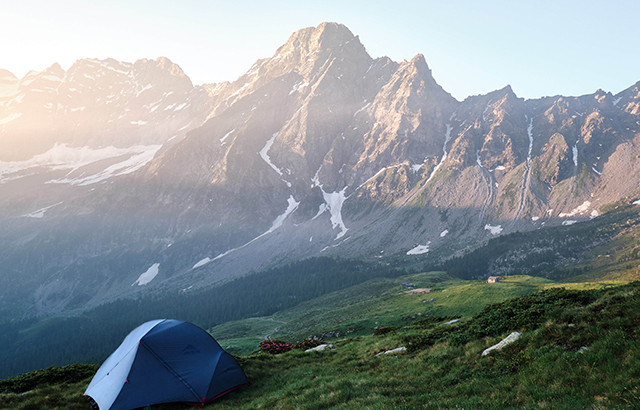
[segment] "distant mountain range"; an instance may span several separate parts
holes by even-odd
[[[235,82],[194,86],[184,72],[167,58],[129,63],[112,60],[80,59],[66,72],[57,64],[19,79],[5,69],[0,72],[0,310],[7,318],[49,314],[92,306],[112,299],[154,289],[185,292],[259,270],[314,256],[372,259],[391,257],[420,260],[436,249],[451,254],[472,248],[497,235],[561,224],[567,225],[599,216],[602,206],[621,200],[636,201],[640,196],[640,81],[616,95],[601,90],[581,97],[555,96],[532,100],[519,99],[510,87],[458,101],[437,84],[422,54],[400,64],[385,57],[372,59],[358,39],[343,24],[327,23],[295,32],[271,57],[259,60]]]

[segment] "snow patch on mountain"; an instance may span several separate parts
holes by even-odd
[[[267,142],[265,146],[263,148],[259,153],[259,154],[265,162],[281,176],[283,176],[282,172],[276,165],[272,163],[270,157],[268,156],[268,152],[274,142],[276,137],[278,136],[279,132],[275,132],[272,136]]]
[[[319,178],[319,174],[322,168],[322,163],[311,180],[313,183],[311,186],[312,188],[318,186],[320,186]]]
[[[150,84],[144,87],[140,90],[136,92],[136,97],[138,97],[145,91],[153,87],[154,86]],[[85,73],[85,77],[89,77],[86,75]]]
[[[95,149],[87,147],[69,147],[65,144],[56,144],[53,148],[42,154],[37,155],[28,160],[20,161],[0,161],[0,183],[19,178],[25,176],[25,171],[35,168],[46,168],[50,170],[68,170],[72,172],[84,166],[100,161],[122,157],[129,157],[129,158],[109,167],[107,173],[101,176],[106,177],[132,172],[150,161],[161,146],[157,145],[147,146],[138,145],[127,148],[117,148],[112,146]],[[72,180],[60,180],[51,182],[66,183],[72,183]],[[84,178],[88,181],[91,177]]]
[[[491,99],[487,104],[483,112],[483,121],[486,121],[486,113],[489,109],[491,106],[491,101],[492,103]]]
[[[234,129],[225,134],[220,140],[220,143],[223,144],[225,143],[225,140],[236,130],[234,127]]]
[[[309,86],[309,83],[307,82],[300,82],[295,84],[294,84],[291,91],[290,90],[289,95],[305,87]]]
[[[21,113],[13,113],[8,116],[1,119],[0,120],[0,125],[3,125],[8,123],[18,118],[23,114]]]
[[[344,236],[348,230],[343,221],[341,213],[342,207],[344,202],[346,198],[345,193],[347,187],[343,188],[342,191],[329,193],[325,192],[321,186],[321,190],[324,199],[331,214],[332,229],[335,229],[337,226],[340,230],[335,239],[336,240]]]
[[[195,269],[205,265],[212,261],[213,260],[208,257],[205,257],[196,263],[192,268],[193,269]]]
[[[112,177],[119,176],[131,173],[141,168],[155,157],[156,152],[161,148],[161,145],[154,145],[152,146],[139,146],[142,150],[134,153],[130,157],[115,164],[111,165],[102,171],[90,176],[74,178],[63,178],[47,181],[47,183],[69,184],[74,185],[84,186],[100,182]]]
[[[447,151],[447,146],[451,138],[451,132],[453,128],[450,123],[446,124],[445,140],[443,146],[443,154],[438,164],[434,168],[429,177],[425,183],[426,186],[430,181],[435,175],[446,159],[448,154]],[[456,115],[455,111],[449,119],[451,122]]]
[[[382,168],[371,177],[357,187],[354,192],[360,190],[360,189],[371,181],[378,177],[380,174],[389,169],[398,168],[402,166],[402,164],[395,164],[397,165],[393,165],[386,167]]]
[[[372,103],[368,103],[361,108],[356,111],[353,116],[355,117],[357,114],[363,111],[368,108],[371,104]]]
[[[285,219],[295,211],[298,207],[300,203],[299,201],[296,201],[292,194],[288,199],[288,206],[284,213],[278,216],[272,223],[272,227],[266,232],[262,236],[266,235],[274,231],[282,225]]]
[[[237,250],[244,248],[252,243],[265,236],[271,233],[280,227],[289,215],[291,215],[298,207],[300,203],[299,201],[296,201],[292,194],[288,199],[288,204],[287,208],[284,213],[278,216],[272,223],[271,228],[262,234],[241,246],[236,248],[231,249],[215,257],[211,261],[215,261]],[[197,262],[199,263],[203,261]]]
[[[339,239],[345,235],[348,230],[343,221],[341,212],[344,201],[350,197],[345,195],[345,193],[348,187],[345,186],[342,190],[329,193],[324,190],[322,185],[319,180],[319,174],[322,168],[321,164],[311,181],[313,182],[312,187],[319,187],[323,195],[324,203],[319,206],[318,212],[312,219],[316,219],[328,209],[331,215],[330,220],[332,224],[332,229],[339,228],[341,229],[334,240]],[[372,177],[359,186],[356,191],[368,182]],[[384,169],[375,174],[377,175],[384,170]]]
[[[28,214],[22,215],[23,217],[38,218],[42,218],[44,217],[44,213],[49,209],[58,205],[62,204],[64,202],[59,202],[57,203],[40,209]]]
[[[492,235],[498,235],[502,232],[503,228],[502,229],[501,225],[493,226],[489,224],[486,224],[484,228],[484,229],[489,231]]]
[[[409,255],[416,255],[425,254],[429,252],[430,241],[429,241],[424,245],[418,245],[410,250],[405,254]]]
[[[139,277],[131,286],[137,285],[140,286],[145,285],[149,283],[156,277],[159,272],[159,269],[160,263],[155,263],[150,267],[143,273],[139,276]]]
[[[321,203],[323,204],[320,204],[317,214],[311,219],[314,220],[320,216],[326,211],[327,211],[328,207],[326,203]]]
[[[586,201],[574,209],[569,213],[560,213],[559,216],[560,218],[571,217],[575,216],[575,215],[587,213],[591,205],[591,201]]]

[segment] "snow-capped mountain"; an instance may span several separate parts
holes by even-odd
[[[66,73],[57,65],[19,80],[8,71],[0,71],[0,265],[0,310],[13,313],[42,314],[96,304],[120,296],[157,287],[186,291],[260,269],[319,254],[373,259],[390,255],[423,259],[433,248],[454,252],[500,234],[574,222],[598,216],[602,205],[640,196],[639,178],[640,132],[640,82],[615,96],[600,90],[591,95],[523,100],[508,87],[459,102],[438,85],[422,54],[399,63],[386,58],[371,59],[359,39],[341,24],[325,23],[298,31],[271,57],[257,61],[245,75],[230,83],[194,86],[180,68],[165,58],[127,63],[110,60],[79,60]]]

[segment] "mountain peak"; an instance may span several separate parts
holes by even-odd
[[[182,69],[176,64],[172,62],[169,58],[162,56],[160,56],[155,60],[159,66],[160,67],[164,69],[166,69],[173,70],[177,68],[182,73]]]
[[[508,84],[500,90],[499,90],[505,97],[512,98],[518,98],[517,96],[510,85]]]
[[[164,71],[168,72],[172,75],[176,75],[181,76],[186,75],[180,67],[176,64],[172,62],[168,57],[161,56],[154,60],[152,59],[141,59],[136,61],[135,65],[142,65],[155,66]]]
[[[317,37],[319,42],[328,48],[338,45],[351,40],[355,38],[352,32],[345,26],[341,24],[332,22],[324,22],[317,26],[314,33]]]
[[[418,55],[414,56],[410,63],[417,66],[421,66],[421,68],[425,68],[429,70],[430,72],[430,70],[423,54],[416,54]]]
[[[174,63],[166,57],[161,56],[154,60],[150,59],[145,59],[137,60],[134,64],[134,69],[144,72],[143,76],[147,82],[153,75],[157,78],[164,78],[178,88],[182,88],[185,90],[191,89],[193,85],[191,81],[178,64]]]
[[[407,71],[413,73],[425,81],[434,85],[436,84],[435,80],[433,77],[432,72],[425,59],[424,55],[418,54],[408,62],[405,60],[402,65],[404,66],[404,70],[409,70]]]
[[[60,77],[64,76],[65,72],[62,68],[58,63],[55,63],[43,71],[43,73],[50,74]]]
[[[435,79],[433,78],[432,71],[428,65],[423,54],[418,54],[411,59],[410,63],[409,61],[409,66],[415,67],[416,71],[422,76],[422,78],[431,82],[435,83]]]
[[[326,22],[314,27],[310,27],[296,31],[289,38],[285,44],[276,51],[276,55],[287,55],[299,51],[306,55],[330,49],[334,49],[354,40],[364,49],[355,35],[344,25],[337,23]]]

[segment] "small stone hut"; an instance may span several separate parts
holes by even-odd
[[[498,283],[500,282],[500,278],[496,276],[490,276],[487,281],[487,283]]]

